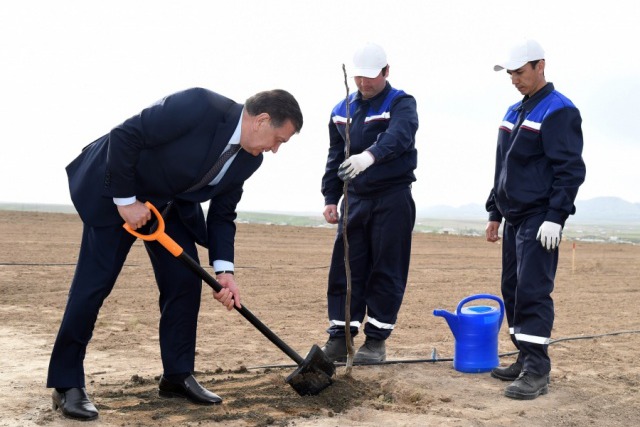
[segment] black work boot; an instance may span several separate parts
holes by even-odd
[[[329,339],[321,349],[329,359],[333,362],[346,362],[347,358],[347,350],[346,337],[330,337]],[[353,344],[353,338],[352,340],[352,346]]]
[[[515,399],[526,400],[530,400],[534,399],[540,395],[548,394],[549,374],[542,375],[538,375],[525,371],[523,371],[517,379],[513,383],[506,387],[504,394],[508,397]]]
[[[499,379],[503,381],[515,381],[519,377],[523,367],[520,362],[517,361],[512,364],[506,367],[500,367],[494,368],[491,372],[491,376],[495,378]]]
[[[354,363],[363,363],[382,362],[386,360],[386,353],[385,340],[378,340],[367,337],[364,344],[358,349],[354,358]]]

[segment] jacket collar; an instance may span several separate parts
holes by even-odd
[[[539,102],[555,90],[553,83],[549,82],[542,88],[531,97],[525,96],[521,102],[517,107],[516,110],[520,110],[531,111],[536,107]]]
[[[358,90],[355,100],[362,102],[368,102],[374,109],[380,106],[384,101],[391,90],[391,84],[387,81],[383,90],[378,94],[372,98],[366,100],[362,99],[362,95]]]

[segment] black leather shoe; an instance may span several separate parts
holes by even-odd
[[[321,349],[327,357],[332,362],[346,362],[347,358],[347,350],[346,337],[342,336],[343,337],[333,337],[329,338],[325,345]],[[352,340],[352,346],[353,344],[353,338]]]
[[[491,376],[495,378],[499,379],[503,381],[515,381],[520,375],[522,371],[523,365],[517,361],[512,364],[506,367],[500,367],[494,368],[491,372]]]
[[[517,379],[513,383],[506,387],[504,394],[508,397],[521,400],[530,400],[534,399],[540,395],[548,394],[549,375],[538,375],[525,371],[523,371]]]
[[[222,403],[222,398],[201,386],[192,375],[191,375],[179,383],[170,382],[162,376],[159,383],[159,395],[162,397],[171,398],[178,397],[185,398],[194,403],[204,405],[212,405]]]
[[[367,337],[364,344],[358,349],[354,358],[354,363],[369,363],[382,362],[386,360],[386,351],[385,340],[378,340]]]
[[[53,409],[54,411],[60,408],[62,413],[65,417],[83,421],[95,420],[98,416],[98,411],[87,395],[85,388],[71,388],[64,392],[59,392],[54,389],[52,395]]]

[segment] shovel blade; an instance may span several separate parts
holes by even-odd
[[[297,369],[286,378],[286,382],[293,387],[296,392],[301,396],[310,395],[316,395],[333,383],[332,378],[335,373],[335,365],[327,357],[323,351],[316,345],[314,345],[302,363]]]

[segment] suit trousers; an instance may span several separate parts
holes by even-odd
[[[412,233],[415,221],[415,207],[410,188],[408,188],[373,199],[364,199],[349,195],[349,208],[347,226],[352,289],[351,296],[351,336],[357,335],[359,326],[367,314],[367,322],[364,328],[365,335],[374,339],[383,340],[389,337],[395,325],[404,295],[408,276],[411,249]],[[328,313],[330,326],[327,331],[331,337],[343,337],[345,321],[346,281],[343,230],[342,219],[338,227],[328,279]]]
[[[506,222],[504,226],[502,252],[502,278],[501,289],[505,306],[505,311],[512,341],[520,351],[518,359],[523,365],[523,369],[541,376],[550,372],[551,364],[548,354],[548,347],[554,320],[554,306],[551,294],[554,288],[554,283],[558,262],[558,249],[550,253],[536,240],[537,232],[545,217],[545,212],[527,218],[517,225]]]
[[[52,352],[48,372],[47,388],[85,387],[84,359],[101,306],[112,290],[131,247],[136,239],[119,225],[103,227],[92,227],[84,224],[81,246],[75,273],[68,296],[66,308]],[[161,356],[165,375],[191,373],[194,369],[197,321],[200,304],[202,280],[157,242],[144,242],[154,271],[159,293],[160,322],[159,333]],[[198,261],[197,249],[192,234],[173,211],[165,220],[167,234],[181,246],[187,254]],[[150,224],[138,230],[144,234],[148,233]],[[138,292],[149,292],[146,288]]]

